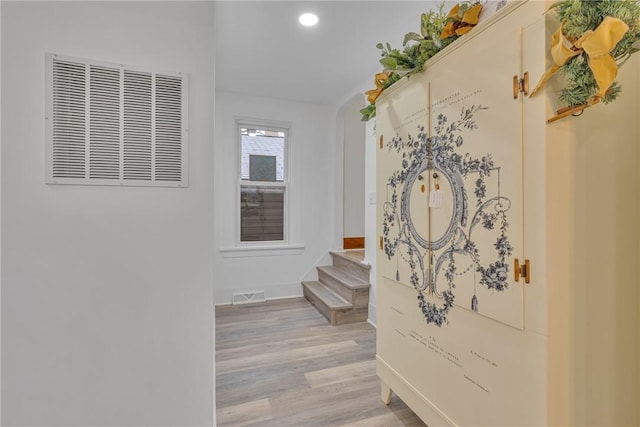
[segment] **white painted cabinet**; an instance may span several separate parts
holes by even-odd
[[[638,265],[630,259],[638,260],[638,144],[638,59],[631,61],[619,72],[624,94],[614,104],[587,109],[583,115],[546,125],[546,118],[555,114],[557,87],[551,85],[531,99],[513,88],[527,72],[533,86],[546,67],[549,37],[558,25],[545,11],[545,2],[525,1],[510,4],[427,63],[426,72],[402,80],[384,92],[377,101],[377,223],[380,245],[377,255],[378,347],[378,373],[383,382],[383,400],[387,400],[392,389],[429,425],[515,425],[582,424],[595,421],[608,424],[640,422],[640,415],[631,398],[640,396]],[[515,277],[516,261],[521,265],[530,260],[530,283]],[[632,378],[609,368],[614,363]],[[589,233],[601,237],[592,242]]]

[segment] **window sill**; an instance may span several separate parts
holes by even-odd
[[[241,246],[220,248],[220,251],[225,258],[253,257],[264,256],[275,256],[298,255],[302,253],[304,249],[304,244],[290,244],[288,245],[283,245]]]

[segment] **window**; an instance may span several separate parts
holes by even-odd
[[[239,184],[240,206],[240,242],[287,242],[287,201],[288,197],[287,166],[287,140],[288,130],[284,128],[242,124],[238,125],[240,145],[240,175]]]
[[[144,185],[165,186],[184,186],[188,185],[186,164],[187,122],[187,80],[179,73],[157,73],[121,65],[46,54],[46,151],[46,182],[53,184]]]

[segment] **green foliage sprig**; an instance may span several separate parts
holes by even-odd
[[[620,66],[634,53],[640,51],[640,0],[564,0],[553,4],[551,8],[555,10],[560,21],[564,23],[563,28],[563,33],[569,40],[574,41],[581,37],[586,31],[596,29],[607,16],[618,18],[628,25],[629,29],[611,53],[613,57]],[[585,105],[597,93],[598,87],[593,73],[589,67],[586,53],[582,53],[568,61],[560,70],[566,75],[568,84],[561,90],[560,100],[568,106]],[[608,103],[616,99],[621,91],[621,87],[617,81],[610,86],[602,102]]]
[[[375,46],[382,51],[380,62],[385,71],[393,72],[383,86],[384,90],[405,76],[423,72],[425,62],[457,39],[457,35],[441,39],[441,35],[446,24],[453,20],[444,10],[444,0],[436,10],[431,10],[420,15],[420,33],[412,32],[407,33],[404,37],[402,49],[392,48],[389,43],[379,43]],[[362,116],[362,120],[366,121],[375,116],[375,102],[360,110]],[[461,15],[478,2],[466,1],[460,4]]]
[[[447,18],[444,12],[444,0],[436,11],[432,10],[421,15],[420,34],[411,31],[405,35],[402,50],[394,48],[388,43],[379,43],[375,46],[382,51],[380,62],[385,71],[393,72],[382,88],[386,89],[405,75],[411,75],[422,71],[427,60],[444,47],[439,37],[445,25]],[[361,110],[362,120],[367,121],[375,116],[376,112],[375,103],[371,103]]]
[[[376,47],[381,50],[382,59],[380,61],[386,71],[393,71],[397,73],[410,75],[423,71],[425,62],[453,41],[456,37],[451,37],[441,41],[440,36],[449,19],[444,11],[444,2],[441,3],[436,11],[432,10],[421,15],[420,33],[410,32],[404,36],[403,45],[403,50],[392,49],[388,42],[384,47],[381,42]]]

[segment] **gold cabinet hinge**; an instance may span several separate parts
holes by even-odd
[[[384,249],[383,238],[384,237],[380,237],[379,243],[381,251],[382,250]]]
[[[520,93],[522,93],[527,97],[529,93],[529,73],[525,72],[522,78],[520,78],[516,75],[513,76],[513,99],[518,99]]]
[[[384,145],[383,135],[380,135],[379,140],[379,148],[382,149]]]
[[[521,277],[524,278],[524,283],[529,284],[530,282],[530,273],[531,275],[530,266],[530,261],[527,259],[525,259],[523,264],[520,264],[519,259],[515,257],[514,264],[514,281],[519,282]]]

